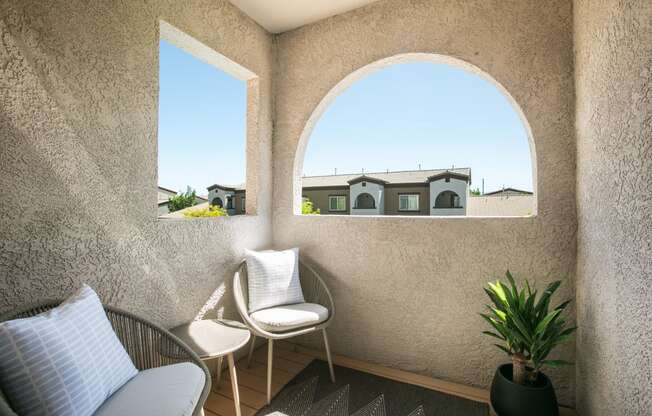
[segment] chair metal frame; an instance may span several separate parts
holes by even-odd
[[[249,328],[253,335],[248,355],[247,366],[249,366],[255,346],[256,337],[261,337],[268,340],[267,381],[267,405],[271,402],[272,367],[273,361],[273,345],[275,340],[282,340],[319,331],[323,334],[331,381],[335,382],[332,358],[326,329],[330,326],[335,316],[335,308],[332,296],[323,280],[315,270],[303,261],[299,260],[300,280],[305,302],[318,304],[325,307],[329,313],[328,319],[318,324],[294,329],[282,332],[271,332],[262,328],[250,316],[248,308],[248,282],[246,262],[242,261],[233,278],[233,292],[237,309],[244,322]]]

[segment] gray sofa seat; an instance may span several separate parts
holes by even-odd
[[[191,416],[201,394],[205,381],[205,375],[202,369],[194,364],[185,362],[141,371],[117,391],[95,412],[95,416],[123,416],[128,415],[151,416]]]

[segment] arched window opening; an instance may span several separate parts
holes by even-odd
[[[449,191],[444,191],[439,194],[436,199],[434,208],[461,208],[460,198],[455,192]]]
[[[331,89],[313,111],[300,137],[295,158],[293,185],[295,214],[300,212],[301,194],[310,193],[316,206],[324,215],[336,213],[328,208],[329,195],[338,194],[346,195],[353,205],[346,215],[362,214],[363,209],[376,209],[371,215],[412,215],[447,216],[534,216],[537,210],[536,155],[531,130],[521,109],[504,87],[481,69],[458,59],[441,55],[421,53],[407,53],[379,60],[357,70],[345,77]],[[426,209],[411,209],[418,206],[416,195],[420,195]],[[519,189],[517,197],[499,190]]]
[[[212,205],[217,206],[221,208],[223,207],[223,202],[221,198],[217,197],[211,201],[211,203]]]
[[[368,193],[363,193],[359,195],[358,195],[355,202],[355,209],[375,209],[376,207],[375,200],[373,196]]]

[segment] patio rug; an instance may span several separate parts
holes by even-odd
[[[336,383],[331,383],[327,363],[321,360],[314,360],[281,390],[269,406],[263,408],[255,415],[292,416],[486,416],[490,413],[487,405],[458,397],[399,382],[343,367],[335,366]]]

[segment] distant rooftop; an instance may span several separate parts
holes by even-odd
[[[214,184],[206,188],[210,191],[217,188],[219,188],[227,191],[231,191],[246,190],[245,185],[243,182],[242,184],[234,185],[230,185]]]
[[[319,187],[348,186],[349,182],[362,176],[379,180],[391,184],[426,183],[430,177],[448,173],[468,177],[470,182],[471,172],[471,168],[452,168],[448,169],[411,170],[401,171],[368,172],[360,173],[352,173],[331,175],[315,176],[306,176],[302,177],[302,187]]]
[[[495,191],[484,193],[483,196],[496,196],[517,195],[533,195],[533,192],[529,191],[521,190],[514,188],[507,187],[509,188],[505,188]]]

